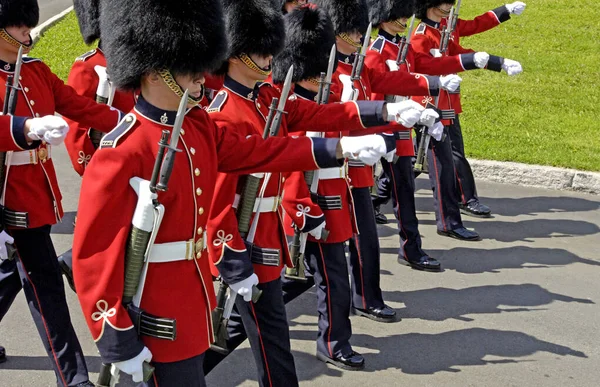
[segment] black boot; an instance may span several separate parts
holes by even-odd
[[[5,348],[1,346],[0,347],[0,363],[2,363],[6,361],[7,360],[6,355]]]
[[[388,222],[388,220],[386,216],[380,211],[380,206],[376,206],[375,208],[374,206],[375,214],[375,219],[377,224],[387,224]]]

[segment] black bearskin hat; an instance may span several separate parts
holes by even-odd
[[[74,10],[78,20],[80,31],[85,43],[89,45],[100,38],[100,18],[99,16],[100,0],[73,0]]]
[[[167,69],[174,75],[207,73],[220,65],[225,58],[227,44],[220,0],[180,0],[175,2],[171,0],[102,0],[100,11],[102,43],[112,81],[121,89],[139,89],[141,76],[151,71]]]
[[[272,78],[275,83],[283,83],[291,64],[294,67],[293,83],[317,77],[323,72],[327,72],[330,51],[335,42],[335,35],[332,22],[325,11],[316,7],[301,7],[286,15],[284,19],[285,29],[285,49],[274,58]]]
[[[369,11],[370,22],[375,26],[379,26],[381,23],[396,20],[403,17],[410,17],[415,13],[416,5],[415,0],[367,0]]]
[[[280,0],[222,0],[225,16],[225,23],[229,42],[227,56],[229,58],[244,54],[249,55],[253,54],[262,56],[275,55],[282,50],[285,36]]]
[[[437,7],[443,4],[455,4],[456,0],[417,0],[416,13],[416,18],[422,19],[426,17],[427,9],[434,7]]]
[[[343,33],[350,33],[356,31],[365,32],[368,27],[369,21],[368,8],[365,0],[313,0],[311,2],[327,11],[332,21],[336,35]]]
[[[32,28],[38,24],[39,20],[39,8],[37,0],[0,0],[0,28],[3,28],[15,26],[26,26]]]

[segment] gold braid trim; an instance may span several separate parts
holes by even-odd
[[[264,76],[268,76],[270,75],[272,71],[270,70],[267,71],[262,69],[247,55],[243,53],[238,56],[238,57],[247,67],[256,72]]]
[[[348,34],[344,33],[341,33],[337,36],[341,39],[350,45],[356,48],[357,49],[361,48],[361,44],[359,43],[357,43],[350,38]],[[366,39],[370,39],[370,37],[365,37]]]
[[[23,47],[23,54],[25,54],[29,53],[32,47],[32,44],[28,45],[25,45],[14,38],[3,28],[4,29],[0,29],[0,37],[11,45],[17,48]]]
[[[166,69],[157,71],[161,77],[170,90],[174,92],[178,96],[182,99],[184,92],[180,86],[175,80],[170,71]],[[197,105],[203,97],[204,93],[204,86],[202,86],[202,92],[199,98],[197,99],[190,96],[188,98],[188,104],[193,105]]]
[[[316,86],[319,86],[319,79],[315,78],[310,78],[306,80],[308,82]]]

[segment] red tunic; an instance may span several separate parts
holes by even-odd
[[[20,91],[16,107],[15,115],[25,117],[38,117],[52,115],[56,112],[68,118],[79,121],[86,126],[92,126],[101,131],[108,132],[116,125],[120,116],[119,112],[106,106],[99,105],[88,98],[79,96],[71,87],[65,85],[41,60],[33,58],[24,58],[21,72]],[[7,166],[4,205],[11,210],[29,212],[29,227],[34,228],[54,224],[61,219],[63,212],[61,201],[62,197],[58,185],[52,159],[47,157],[51,152],[51,147],[43,142],[31,153],[37,153],[38,158],[32,155],[31,160],[35,163]],[[14,72],[14,65],[0,61],[0,98],[4,99],[7,75]]]

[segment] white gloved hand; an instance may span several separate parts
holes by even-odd
[[[323,222],[312,230],[308,232],[308,233],[316,239],[318,240],[322,239],[322,233],[325,228],[326,223],[324,220]]]
[[[6,244],[13,244],[14,240],[6,231],[2,231],[1,233],[0,231],[0,261],[4,261],[4,260],[8,259],[8,253]]]
[[[69,130],[69,127],[65,120],[57,116],[46,116],[44,117],[29,119],[29,133],[26,135],[32,140],[45,141],[54,146],[59,145],[63,142]]]
[[[420,118],[421,114],[425,108],[416,102],[409,99],[401,102],[391,103],[387,103],[386,106],[388,116],[387,117],[388,122],[395,121],[400,124],[408,128],[413,127]]]
[[[526,7],[526,4],[520,1],[517,1],[506,5],[507,10],[512,14],[517,15],[521,15],[524,11]]]
[[[121,371],[132,376],[133,382],[139,383],[143,381],[143,362],[150,362],[152,358],[152,354],[148,348],[144,347],[142,351],[138,355],[131,359],[125,361],[117,362],[113,363],[114,366]]]
[[[340,140],[340,144],[344,158],[357,159],[368,165],[374,165],[377,161],[379,159],[385,155],[387,150],[385,141],[382,136],[376,135],[365,135],[367,136],[347,137],[342,137]]]
[[[516,75],[522,73],[523,69],[520,63],[516,61],[509,59],[505,58],[503,63],[502,65],[502,69],[510,76]]]
[[[461,77],[455,74],[449,74],[451,75],[441,76],[439,77],[440,87],[445,90],[452,92],[456,91],[460,85],[462,81]]]
[[[252,275],[245,279],[241,281],[234,284],[229,285],[231,289],[240,296],[243,297],[244,301],[249,302],[252,300],[252,290],[253,286],[258,285],[259,281],[257,275],[253,273]]]
[[[384,158],[388,163],[392,163],[396,154],[396,149],[393,150],[385,154]]]
[[[488,53],[486,52],[476,52],[474,55],[474,62],[476,67],[480,69],[482,69],[486,67],[488,63],[490,57]]]
[[[419,120],[419,124],[424,126],[431,127],[439,117],[439,114],[433,109],[428,108],[430,109],[425,109],[421,114],[421,116]]]
[[[438,122],[428,129],[428,131],[429,135],[437,141],[441,141],[443,134],[444,129],[444,125],[440,122]]]

